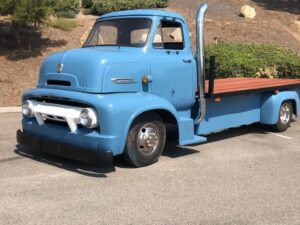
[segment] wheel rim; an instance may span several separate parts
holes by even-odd
[[[142,154],[147,155],[151,154],[152,153],[157,149],[159,142],[159,130],[157,126],[155,124],[151,123],[145,123],[141,128],[138,134],[137,142],[138,148]]]
[[[291,112],[290,105],[286,103],[282,105],[280,111],[280,119],[282,124],[287,124],[290,120]]]

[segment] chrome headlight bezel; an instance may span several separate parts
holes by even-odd
[[[96,128],[98,126],[98,122],[97,115],[95,110],[90,108],[84,108],[80,113],[79,117],[79,121],[82,126],[86,128]]]
[[[29,100],[27,100],[23,103],[22,108],[22,114],[27,117],[29,118],[33,118],[34,116],[33,103]]]

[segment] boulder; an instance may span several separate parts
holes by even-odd
[[[272,79],[274,78],[278,78],[278,71],[276,66],[267,66],[269,67],[261,68],[260,68],[258,72],[256,74],[256,78],[268,78]]]
[[[253,19],[255,18],[256,14],[256,12],[254,8],[247,5],[245,5],[241,7],[240,12],[240,16],[242,16],[246,18]]]

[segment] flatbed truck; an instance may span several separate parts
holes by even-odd
[[[164,149],[166,138],[166,124],[174,124],[178,128],[178,145],[189,145],[205,142],[207,134],[234,127],[256,123],[266,124],[281,132],[288,128],[293,118],[300,115],[300,79],[258,79],[248,78],[214,79],[213,59],[211,62],[212,68],[207,82],[205,72],[204,41],[204,16],[208,5],[204,4],[199,7],[196,19],[196,53],[193,52],[186,19],[177,13],[156,10],[135,10],[115,12],[101,16],[95,24],[82,48],[55,53],[47,57],[41,66],[37,88],[27,91],[22,97],[23,109],[22,130],[17,131],[18,143],[42,151],[87,162],[99,164],[112,163],[114,156],[123,155],[131,165],[138,167],[146,166],[157,162]]]

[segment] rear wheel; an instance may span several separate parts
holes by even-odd
[[[274,130],[278,132],[282,132],[288,129],[292,120],[293,112],[293,107],[291,102],[285,102],[283,103],[282,104],[280,108],[279,115],[279,117],[277,123],[273,127]]]
[[[128,134],[124,155],[126,160],[132,165],[137,167],[141,167],[149,165],[157,162],[159,158],[162,153],[165,143],[166,135],[166,130],[163,122],[159,115],[152,113],[146,113],[137,118],[133,123]]]

